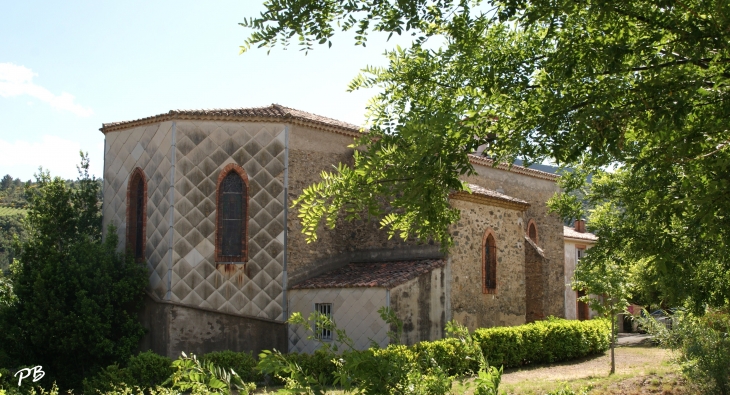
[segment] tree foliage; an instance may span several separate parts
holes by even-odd
[[[347,0],[268,0],[263,14],[242,24],[255,30],[242,47],[286,45],[296,37],[307,51],[327,42],[339,31],[356,30],[356,44],[365,44],[368,31],[415,35],[411,47],[387,51],[388,67],[367,67],[353,81],[349,89],[378,88],[378,92],[367,107],[369,133],[356,143],[365,146],[352,168],[343,166],[330,172],[323,182],[313,186],[298,200],[310,239],[323,219],[331,226],[331,217],[344,211],[350,215],[366,210],[384,219],[381,224],[393,234],[433,237],[447,247],[451,241],[447,228],[458,215],[445,202],[451,190],[463,189],[459,176],[474,172],[467,155],[486,144],[486,153],[498,162],[521,158],[530,163],[550,158],[561,164],[579,166],[587,173],[603,174],[604,181],[590,190],[592,202],[611,202],[613,211],[601,212],[619,227],[601,235],[597,250],[619,249],[624,258],[644,262],[673,301],[690,298],[695,305],[726,303],[730,294],[727,214],[730,203],[730,134],[727,121],[730,117],[730,3],[724,0],[582,0],[472,0],[413,0],[391,1]],[[568,217],[576,202],[555,202]]]
[[[62,388],[74,388],[80,385],[82,378],[98,369],[128,358],[135,349],[144,331],[137,320],[136,311],[141,305],[146,279],[146,269],[118,252],[116,234],[113,230],[104,242],[101,237],[101,213],[98,198],[99,183],[88,175],[88,157],[82,157],[79,180],[72,189],[60,178],[52,179],[46,171],[37,176],[37,187],[30,197],[26,225],[27,236],[12,267],[10,278],[15,299],[7,306],[0,307],[0,320],[3,330],[0,334],[0,348],[11,357],[15,365],[9,367],[42,365],[48,381],[56,380]]]

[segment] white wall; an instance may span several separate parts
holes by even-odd
[[[291,289],[288,293],[288,302],[290,314],[294,312],[300,312],[306,319],[313,312],[315,303],[332,303],[332,318],[339,329],[344,329],[349,337],[353,340],[355,347],[360,350],[369,348],[372,339],[382,347],[388,346],[388,338],[387,333],[391,328],[381,319],[377,311],[382,307],[387,305],[386,288],[325,288],[323,289]],[[312,353],[320,346],[316,340],[308,340],[307,336],[312,334],[303,328],[289,325],[288,333],[289,339],[289,352],[301,352]]]

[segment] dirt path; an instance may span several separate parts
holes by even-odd
[[[502,378],[502,382],[506,384],[522,382],[528,380],[539,380],[566,381],[585,378],[604,376],[608,375],[610,368],[610,357],[607,353],[600,356],[543,367],[528,367],[517,370],[506,371]],[[669,351],[654,347],[636,346],[638,347],[617,347],[616,352],[616,374],[628,373],[635,374],[639,373],[648,374],[655,372],[661,367],[662,363],[668,361],[671,355]]]

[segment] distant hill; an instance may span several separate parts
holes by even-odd
[[[559,168],[558,166],[554,166],[542,164],[533,164],[529,166],[527,166],[528,168],[537,170],[550,173],[553,174],[558,174],[558,170]],[[523,166],[524,161],[517,159],[519,160],[515,160],[514,164],[516,165]]]

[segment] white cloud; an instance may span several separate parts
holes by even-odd
[[[33,77],[38,75],[30,69],[10,63],[0,63],[0,96],[9,97],[27,95],[48,103],[53,107],[62,110],[69,111],[79,116],[84,117],[90,116],[93,112],[90,108],[82,106],[74,102],[75,96],[65,92],[60,95],[55,95],[46,89],[32,82]]]
[[[37,173],[40,165],[45,170],[49,170],[52,176],[59,176],[64,179],[75,179],[78,175],[76,167],[80,162],[79,152],[82,148],[79,142],[73,141],[45,134],[39,142],[31,142],[19,140],[11,142],[0,139],[0,163],[0,177],[5,174],[9,174],[14,177],[18,177],[23,180],[32,179],[33,174]],[[103,152],[103,144],[94,152],[90,152],[91,165],[90,174],[100,175],[103,161],[98,154]]]

